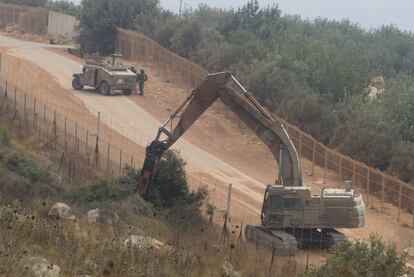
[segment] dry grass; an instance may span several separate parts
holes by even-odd
[[[2,186],[0,193],[0,276],[31,276],[25,262],[29,257],[40,256],[61,267],[61,276],[82,276],[86,274],[99,276],[223,276],[223,265],[226,260],[245,276],[268,276],[271,254],[266,250],[258,249],[239,240],[240,226],[233,226],[225,242],[221,237],[221,228],[215,225],[201,224],[186,232],[179,231],[172,223],[168,224],[166,218],[167,214],[156,210],[136,195],[117,201],[112,200],[89,203],[69,203],[77,217],[77,221],[66,221],[47,218],[47,211],[56,202],[61,201],[74,184],[68,184],[63,173],[57,175],[58,161],[53,159],[49,152],[39,151],[39,144],[34,137],[9,135],[10,139],[0,143],[1,156],[0,167],[0,182]],[[141,235],[156,239],[164,243],[159,249],[155,247],[134,247],[125,245],[125,239],[132,235]],[[281,271],[289,272],[292,277],[295,273],[295,262],[277,259],[272,272]],[[89,224],[86,219],[86,211],[92,208],[101,208],[101,218],[97,224]],[[15,166],[11,171],[7,163],[10,156]],[[79,180],[88,180],[90,175],[79,176]],[[6,189],[14,186],[21,186],[19,190]],[[119,219],[114,221],[115,212]],[[37,192],[41,186],[42,193]]]

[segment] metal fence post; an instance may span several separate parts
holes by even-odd
[[[14,110],[16,113],[17,109],[17,89],[15,86],[14,93]]]
[[[119,167],[119,174],[122,175],[122,150],[120,150],[120,154]]]
[[[109,174],[110,168],[110,146],[111,146],[109,142],[108,141],[107,150],[107,170]]]
[[[67,119],[65,116],[64,125],[64,146],[65,144],[64,152],[67,153]]]
[[[312,155],[312,160],[311,175],[315,174],[314,173],[315,159],[315,151],[316,145],[315,140],[313,140]]]
[[[231,221],[231,216],[230,212],[231,204],[232,186],[232,185],[230,182],[228,189],[227,207],[227,212],[226,210],[227,216],[226,220],[227,219],[230,223]]]
[[[339,157],[339,170],[338,168],[339,173],[339,177],[342,178],[342,156],[339,154],[338,153]]]
[[[323,182],[325,186],[326,182],[327,166],[328,152],[327,148],[325,148],[325,152],[324,163],[324,180]]]
[[[383,209],[384,199],[384,184],[385,186],[384,176],[382,175],[381,190],[381,209]]]
[[[356,169],[355,162],[353,162],[352,165],[352,181],[353,187],[356,187],[357,183],[356,185]]]
[[[89,161],[88,146],[89,132],[88,128],[86,131],[85,146],[85,155],[87,155],[88,164],[89,166]]]
[[[26,135],[28,135],[28,121],[27,104],[27,94],[25,91],[24,96],[24,120]]]
[[[367,207],[369,207],[370,203],[370,171],[367,167]]]
[[[44,110],[43,123],[45,131],[45,138],[47,141],[48,133],[48,127],[46,125],[46,104],[44,104]]]
[[[97,131],[96,138],[95,155],[95,166],[97,170],[99,167],[99,145],[100,127],[100,112],[98,112],[97,123]]]
[[[402,201],[402,184],[403,183],[399,182],[399,191],[398,206],[397,220],[399,223],[400,219],[400,213]]]
[[[33,113],[33,126],[36,130],[37,126],[37,121],[36,106],[37,99],[38,98],[34,97]]]
[[[55,139],[57,138],[57,130],[56,115],[56,110],[54,110],[53,126],[52,127],[52,137],[51,139],[55,140],[54,144],[54,147],[56,147],[56,141]]]

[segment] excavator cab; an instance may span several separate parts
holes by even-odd
[[[268,228],[282,229],[287,227],[292,228],[356,228],[364,226],[365,220],[365,209],[361,194],[356,193],[353,189],[324,189],[320,195],[311,195],[311,189],[305,186],[299,187],[295,187],[291,186],[287,187],[275,185],[277,186],[269,186],[266,188],[262,211],[262,224]]]

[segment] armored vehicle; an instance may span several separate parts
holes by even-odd
[[[136,92],[137,82],[137,78],[136,74],[122,64],[116,62],[116,58],[121,56],[114,53],[112,56],[112,62],[102,63],[101,61],[93,60],[87,60],[85,65],[83,67],[82,73],[73,74],[72,87],[76,90],[82,90],[86,86],[98,89],[101,94],[108,95],[113,94],[117,91],[122,91],[126,95],[130,95],[132,92]]]
[[[352,184],[347,181],[345,189],[331,188],[323,188],[321,195],[313,195],[310,188],[303,185],[302,175],[298,155],[294,145],[282,123],[276,119],[229,73],[218,73],[208,75],[206,79],[196,88],[192,92],[178,108],[159,129],[156,138],[147,147],[142,172],[142,183],[139,194],[144,194],[150,185],[158,164],[164,152],[170,148],[218,98],[235,113],[263,142],[273,155],[278,164],[278,177],[274,185],[266,186],[262,207],[260,224],[245,226],[245,237],[250,241],[276,250],[276,254],[282,256],[294,255],[299,247],[310,247],[314,245],[322,247],[330,247],[346,237],[334,228],[358,228],[365,225],[365,208],[361,195],[352,189]],[[178,123],[173,124],[176,118]]]

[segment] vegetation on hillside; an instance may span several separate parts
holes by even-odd
[[[147,202],[136,194],[140,172],[127,167],[125,176],[109,179],[83,180],[81,175],[76,184],[68,184],[64,175],[58,173],[58,165],[32,148],[37,145],[35,137],[20,142],[4,128],[0,126],[0,235],[0,275],[11,276],[29,276],[30,266],[26,266],[31,257],[44,257],[51,263],[57,264],[65,275],[74,276],[87,274],[92,275],[136,276],[140,274],[147,276],[171,276],[220,275],[222,270],[221,266],[227,255],[228,245],[224,244],[213,248],[211,243],[203,243],[209,238],[219,241],[213,227],[208,229],[199,209],[206,196],[205,191],[191,192],[184,176],[175,173],[184,172],[182,159],[175,152],[169,152],[160,166],[160,170],[170,170],[171,174],[165,173],[162,178],[157,178],[154,183],[158,188],[169,187],[177,192],[170,195],[165,192],[149,198]],[[77,217],[76,221],[48,218],[47,213],[50,207],[57,202],[63,202],[69,204]],[[89,224],[86,219],[86,210],[100,208],[100,215],[96,224]],[[147,239],[137,245],[130,245],[127,238],[131,235],[137,235]],[[151,242],[152,237],[162,241],[163,245],[154,246]],[[245,259],[245,255],[241,255],[236,259]]]
[[[73,4],[73,2],[62,0],[52,1],[54,0],[0,0],[0,3],[2,3],[20,5],[35,7],[41,7],[50,10],[74,16],[79,16],[80,8],[78,5]]]
[[[347,241],[336,247],[332,250],[324,264],[307,275],[310,277],[322,277],[355,276],[363,277],[376,276],[403,276],[406,270],[405,262],[402,258],[398,256],[393,246],[384,244],[377,236],[372,235],[369,241],[354,241],[356,242]]]
[[[187,9],[181,17],[160,8],[156,0],[130,0],[128,12],[124,11],[123,5],[117,0],[84,0],[82,4],[81,30],[80,43],[85,51],[98,51],[104,54],[114,52],[115,26],[141,31],[152,37],[165,47],[203,66],[211,72],[230,70],[244,83],[265,106],[298,126],[326,144],[370,165],[391,173],[408,182],[414,182],[413,157],[405,151],[414,147],[414,83],[413,79],[414,53],[414,35],[392,26],[384,26],[380,28],[367,30],[347,20],[337,21],[320,18],[313,20],[305,20],[293,15],[282,15],[282,11],[276,6],[260,7],[257,1],[250,1],[244,6],[236,10],[221,10],[202,5],[195,9]],[[377,76],[384,76],[387,88],[378,100],[370,100],[367,96],[367,87],[371,79]],[[107,9],[112,5],[118,5],[119,9]]]

